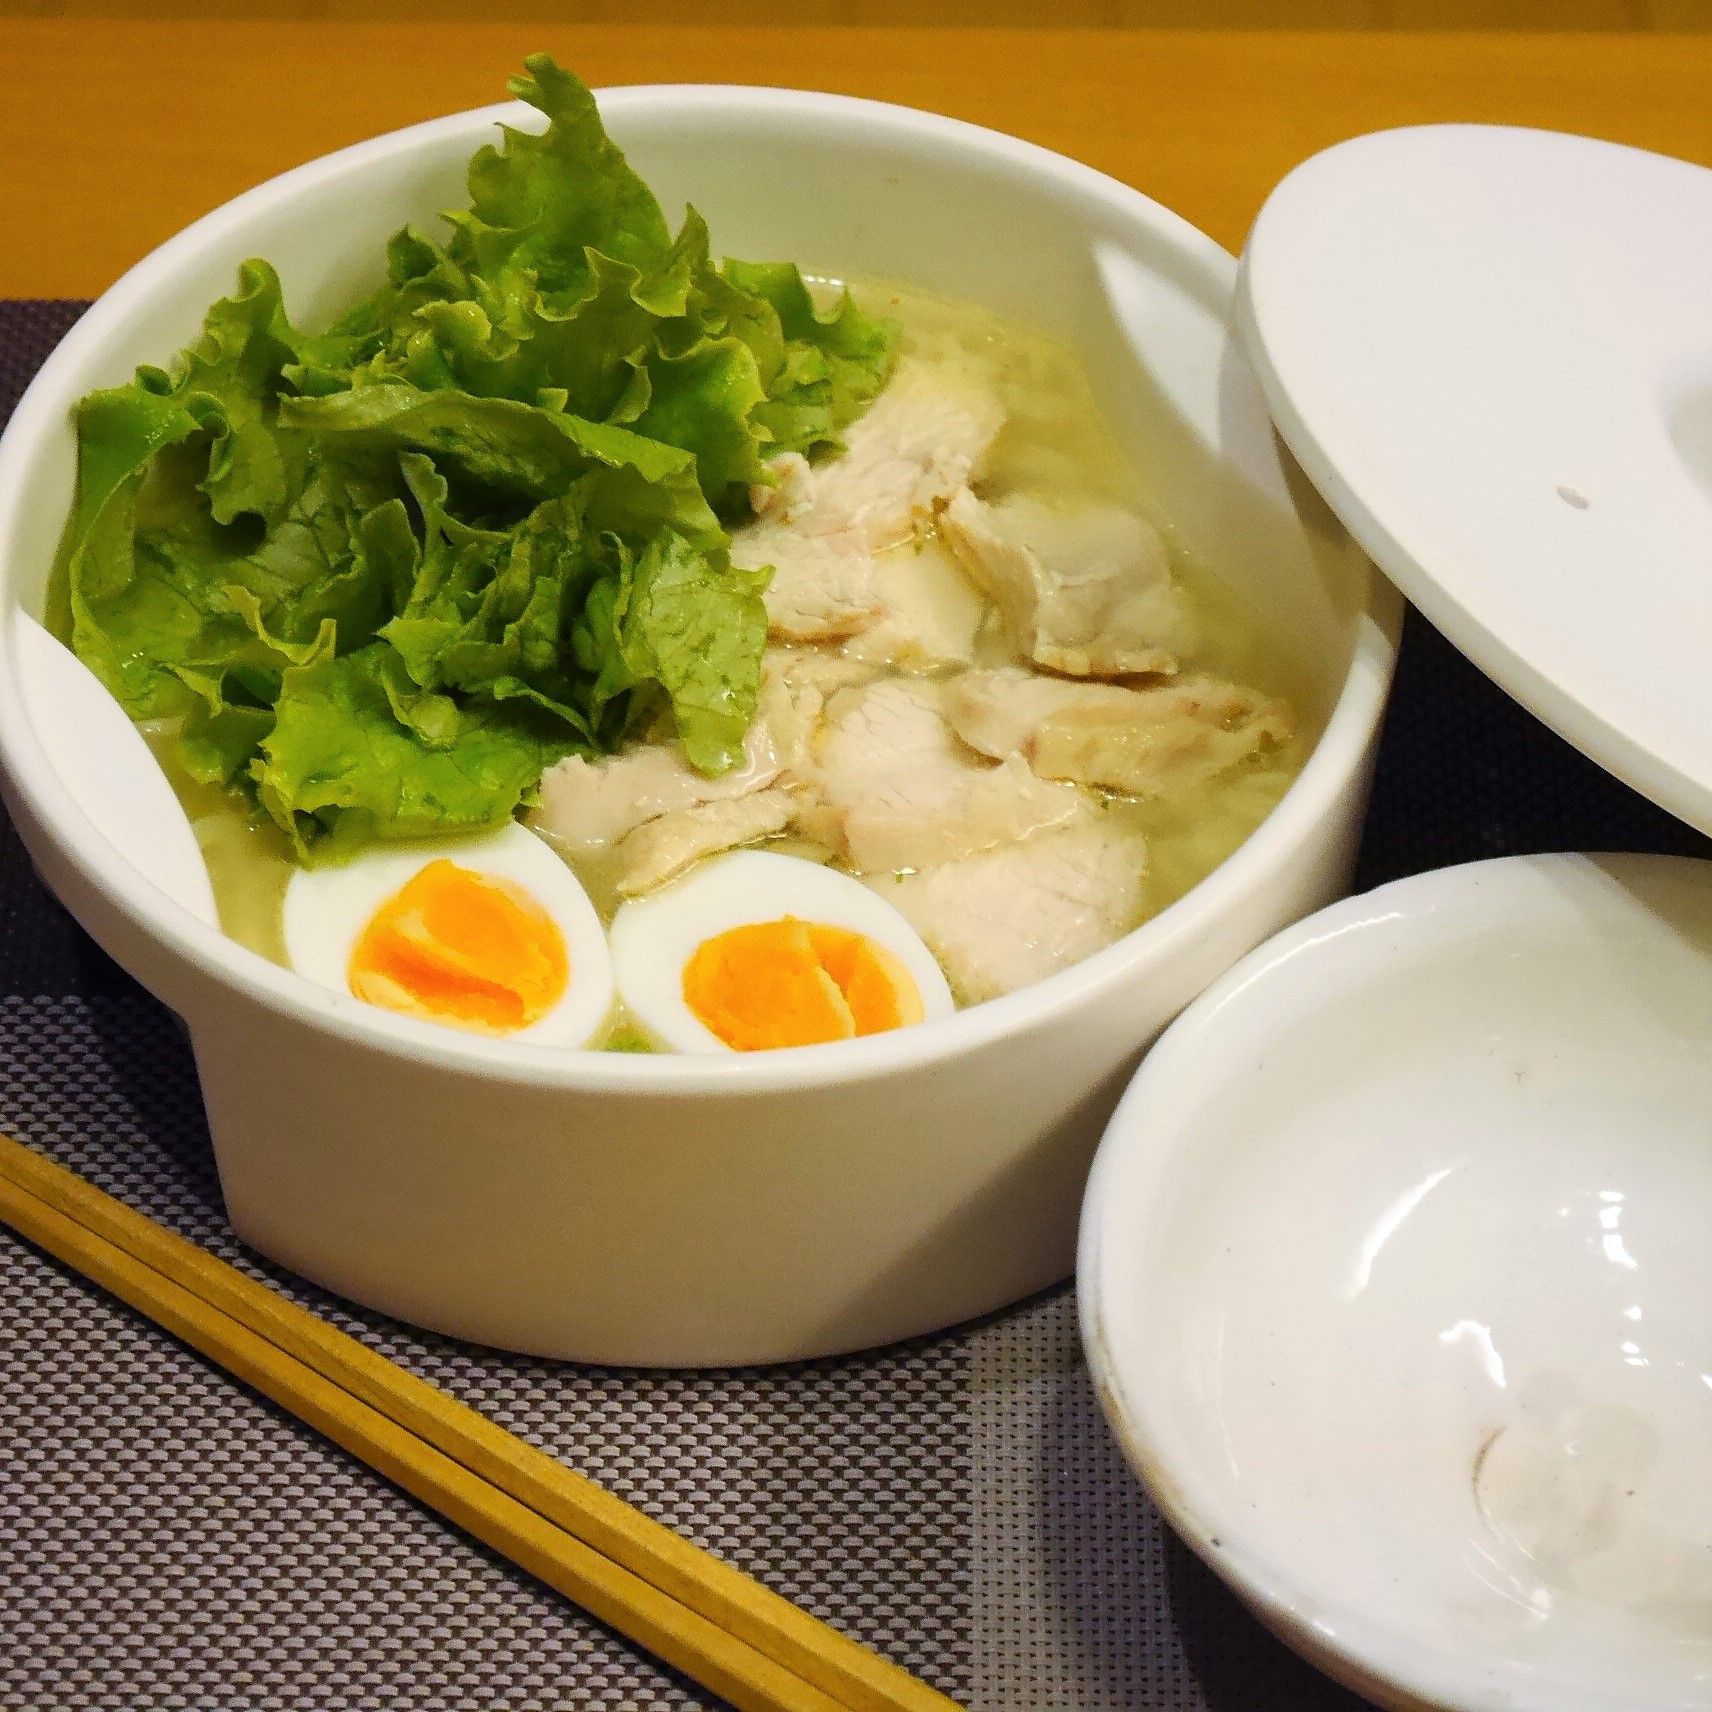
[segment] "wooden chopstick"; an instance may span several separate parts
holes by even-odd
[[[304,1309],[10,1138],[0,1134],[0,1220],[121,1298],[606,1623],[745,1712],[955,1712],[953,1701]]]

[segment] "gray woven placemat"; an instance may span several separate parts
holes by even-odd
[[[1233,1668],[1273,1706],[1334,1707],[1341,1701],[1280,1652],[1164,1533],[1124,1472],[1091,1399],[1076,1347],[1071,1296],[1062,1290],[984,1324],[888,1353],[779,1370],[662,1376],[575,1368],[469,1348],[349,1308],[249,1257],[225,1226],[190,1060],[169,1017],[135,993],[0,998],[0,1125],[152,1216],[314,1306],[346,1329],[975,1707],[1200,1708],[1234,1705],[1207,1686]],[[7,1235],[0,1243],[5,1309],[0,1335],[0,1701],[7,1708],[437,1708],[680,1707],[712,1704],[99,1292]]]
[[[559,1366],[460,1345],[351,1309],[249,1257],[225,1226],[189,1055],[168,1016],[102,956],[37,885],[9,828],[0,820],[0,1124],[120,1197],[295,1296],[389,1355],[983,1712],[1353,1712],[1360,1705],[1284,1652],[1162,1526],[1120,1465],[1081,1368],[1070,1293],[1061,1290],[980,1325],[883,1353],[780,1370],[663,1376]],[[7,1233],[0,1233],[0,1707],[9,1712],[267,1711],[520,1712],[581,1705],[655,1710],[715,1704],[188,1351]],[[1585,846],[1706,851],[1702,840],[1609,780],[1509,704],[1421,625],[1410,625],[1363,860],[1363,880],[1509,850]],[[0,417],[77,310],[74,305],[0,304]]]

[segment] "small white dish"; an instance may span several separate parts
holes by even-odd
[[[1663,858],[1554,856],[1510,859],[1420,875],[1324,910],[1248,956],[1190,1008],[1150,1054],[1102,1142],[1084,1211],[1079,1273],[1085,1343],[1104,1407],[1132,1463],[1175,1528],[1283,1637],[1331,1674],[1385,1706],[1503,1712],[1686,1712],[1712,1703],[1712,863]]]

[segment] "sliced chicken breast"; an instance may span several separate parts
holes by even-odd
[[[965,489],[952,499],[941,516],[941,530],[977,585],[998,604],[1019,653],[1050,670],[1080,677],[1114,677],[1173,672],[1193,640],[1186,603],[1172,577],[1162,537],[1144,519],[1114,506],[1088,505],[1062,511],[1020,494],[990,505]]]
[[[851,657],[922,673],[971,664],[975,660],[977,637],[990,607],[949,552],[933,538],[886,553],[875,560],[875,585],[881,610],[876,622],[850,639],[844,651]]]
[[[930,365],[905,359],[873,405],[845,431],[845,452],[809,472],[806,483],[797,475],[798,492],[789,512],[794,523],[817,532],[852,530],[876,552],[907,542],[920,524],[930,523],[941,506],[963,488],[980,465],[1003,424],[1005,412],[995,393],[980,379],[946,364]]]
[[[616,888],[622,895],[635,895],[655,888],[702,858],[782,832],[791,822],[794,808],[790,791],[774,786],[739,797],[706,802],[657,817],[631,831],[619,845],[620,870]]]
[[[980,465],[1003,424],[1005,411],[993,390],[977,376],[952,365],[926,363],[905,358],[872,406],[846,430],[844,451],[816,466],[796,454],[783,454],[770,463],[777,484],[753,489],[751,497],[758,520],[783,523],[805,534],[851,534],[875,553],[902,544],[967,482]]]
[[[968,1003],[999,997],[1063,969],[1112,943],[1137,924],[1143,905],[1146,864],[1145,843],[1135,832],[1109,826],[1096,813],[1068,827],[1040,832],[1023,841],[910,874],[871,878],[868,883],[902,911],[937,956],[959,996]]]
[[[884,612],[871,553],[852,533],[815,536],[776,521],[764,521],[736,531],[731,542],[732,563],[742,569],[772,568],[774,574],[763,596],[771,636],[782,641],[812,642],[847,637],[871,626]]]
[[[862,632],[885,617],[891,605],[878,588],[875,555],[906,545],[969,478],[1003,423],[1003,407],[985,384],[959,370],[904,361],[883,393],[847,431],[845,451],[815,467],[797,454],[782,454],[770,464],[777,484],[751,489],[757,521],[733,534],[732,561],[743,568],[773,567],[774,576],[765,597],[771,633],[776,639],[801,642],[839,639]]]
[[[539,803],[529,818],[530,825],[573,854],[609,847],[651,819],[700,805],[742,797],[770,785],[780,774],[780,760],[774,738],[763,720],[755,720],[746,736],[744,762],[719,778],[708,778],[690,766],[676,742],[640,744],[619,754],[592,761],[572,756],[548,769],[542,778]]]
[[[924,680],[886,679],[841,693],[828,704],[826,725],[816,752],[815,784],[850,862],[861,872],[922,867],[955,859],[1068,822],[1087,812],[1086,801],[1073,786],[1045,782],[1017,755],[995,765],[960,742],[939,711],[940,685]]]
[[[828,697],[845,688],[872,681],[876,668],[830,648],[771,646],[764,654],[758,712],[773,737],[786,781],[799,786],[811,781],[815,766],[813,752]]]
[[[990,756],[1023,753],[1039,775],[1149,798],[1185,790],[1289,739],[1293,723],[1286,703],[1243,687],[1201,675],[1146,688],[1072,682],[1010,668],[964,673],[945,687],[945,716],[964,742]]]
[[[751,508],[757,520],[784,521],[806,508],[812,498],[813,468],[801,453],[779,453],[766,462],[773,481],[753,483],[748,490]]]
[[[988,756],[999,758],[1012,753],[1030,754],[1041,726],[1068,707],[1080,706],[1111,711],[1114,716],[1134,711],[1134,691],[1117,685],[1084,682],[1046,675],[1019,666],[964,672],[946,685],[942,710],[961,740]]]

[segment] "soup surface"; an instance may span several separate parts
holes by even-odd
[[[693,209],[677,229],[604,132],[592,94],[539,54],[509,87],[546,117],[544,130],[509,129],[470,163],[470,202],[437,233],[407,226],[378,255],[372,291],[325,330],[296,326],[273,267],[253,259],[177,360],[79,403],[79,491],[49,620],[150,737],[193,822],[229,935],[313,981],[409,1017],[553,1047],[727,1052],[837,1041],[925,1022],[1029,985],[1110,945],[1195,884],[1253,830],[1286,788],[1308,745],[1285,659],[1170,523],[1171,504],[1118,442],[1069,352],[980,310],[879,282],[806,281],[792,263],[718,260]]]
[[[896,377],[873,411],[920,399],[928,458],[950,448],[950,469],[928,474],[925,503],[915,499],[922,458],[877,456],[860,492],[881,535],[839,541],[819,558],[827,530],[780,513],[772,492],[734,538],[736,559],[776,564],[758,736],[769,752],[734,791],[731,780],[696,782],[663,724],[606,760],[574,760],[549,773],[531,823],[570,864],[606,924],[626,902],[672,886],[723,850],[750,844],[851,872],[897,906],[935,954],[959,1003],[977,1002],[1054,971],[1142,924],[1206,876],[1260,824],[1299,769],[1307,743],[1291,710],[1290,667],[1242,606],[1172,528],[1168,512],[1116,439],[1074,354],[1046,338],[978,308],[883,283],[854,283],[856,301],[902,327]],[[156,747],[194,822],[228,934],[289,967],[280,923],[296,861],[281,829],[227,791],[191,780],[163,726]],[[977,555],[1005,551],[1020,513],[1019,559],[1058,554],[1035,578],[1045,594],[1094,570],[1104,582],[1052,630]],[[631,1051],[658,1045],[618,1001],[598,1044]],[[914,425],[901,413],[896,433],[908,453]],[[1057,671],[1035,659],[1059,643]]]

